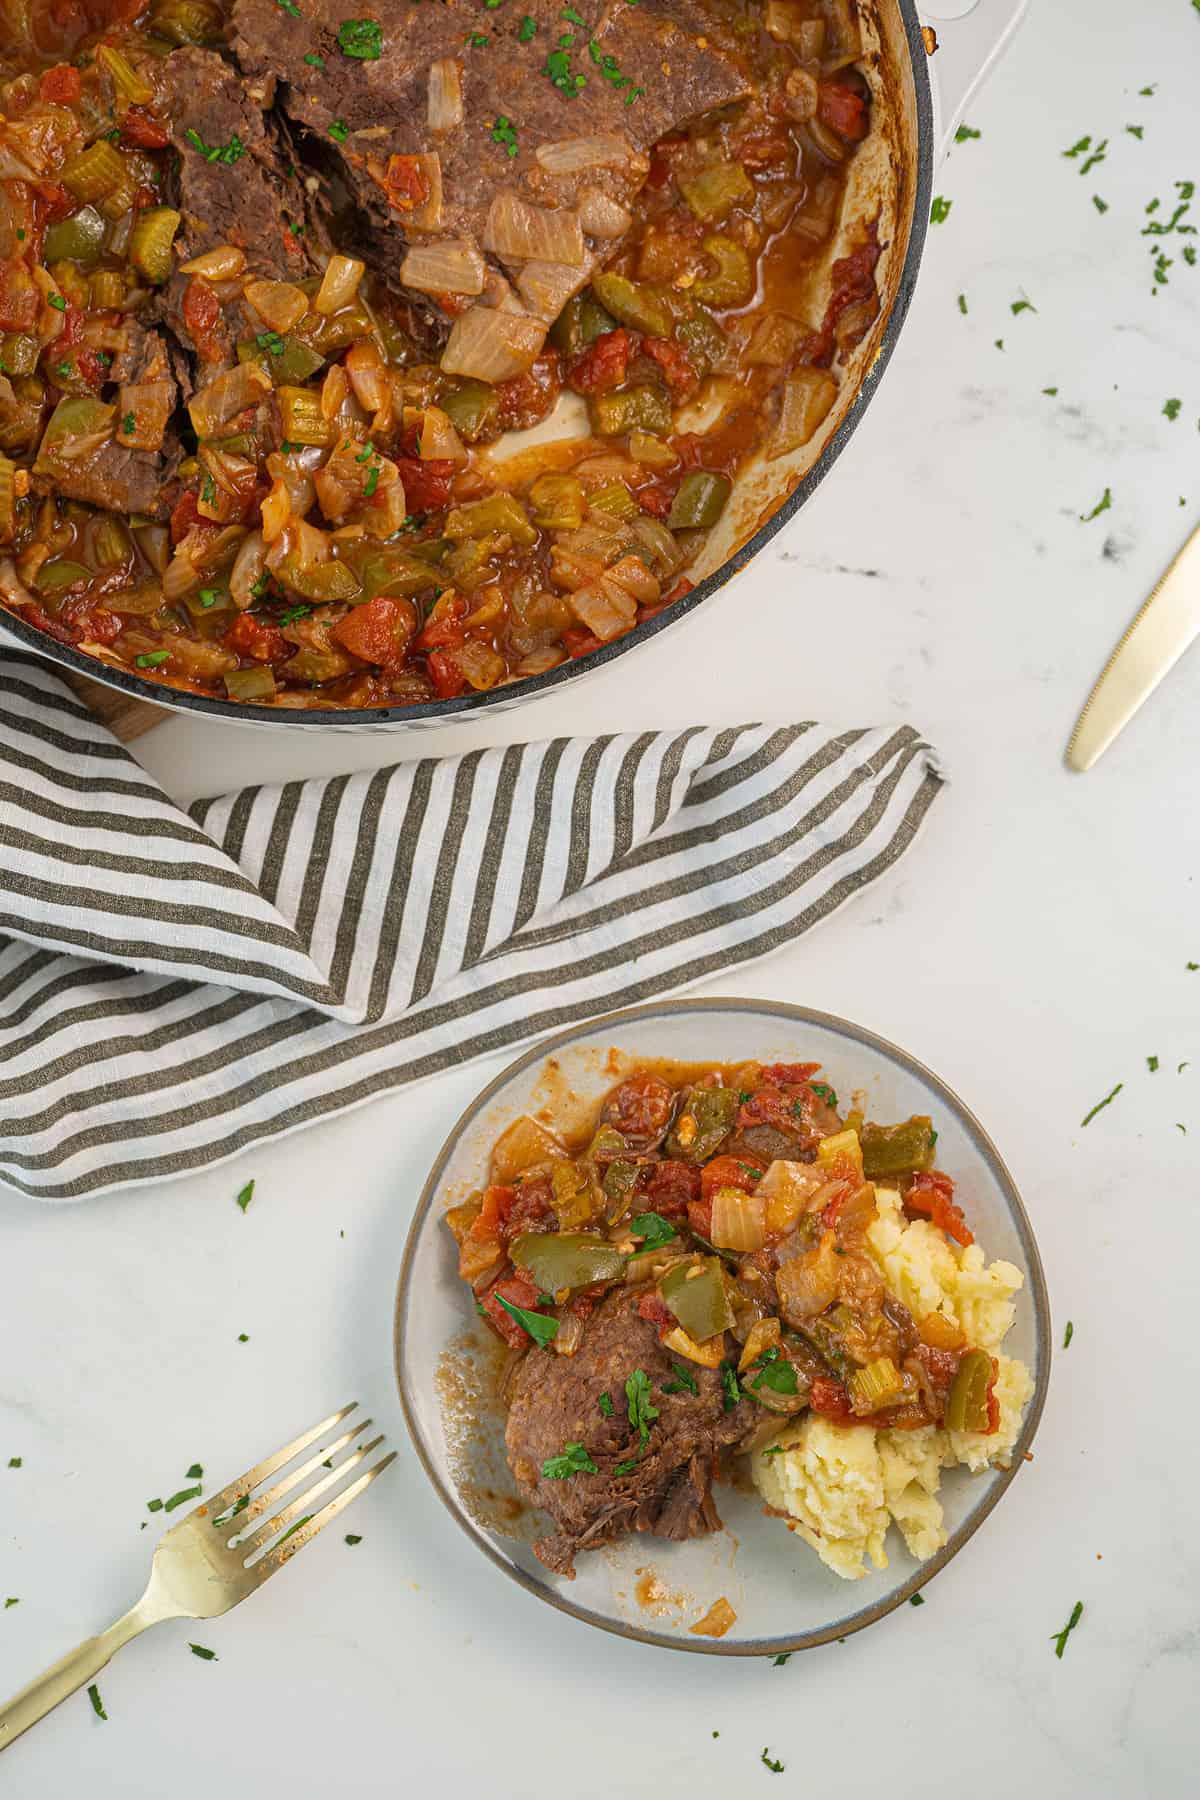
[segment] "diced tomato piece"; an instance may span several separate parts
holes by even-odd
[[[568,627],[561,634],[562,643],[572,659],[578,659],[591,654],[602,647],[602,640],[583,627]]]
[[[82,638],[110,646],[120,634],[122,629],[121,621],[105,608],[96,607],[79,621]]]
[[[761,1167],[750,1161],[730,1155],[723,1155],[715,1158],[704,1166],[700,1177],[701,1196],[706,1200],[711,1198],[719,1187],[733,1187],[747,1193],[752,1192],[763,1171]]]
[[[451,699],[461,696],[466,684],[465,678],[451,653],[439,650],[431,651],[427,659],[429,675],[438,698]]]
[[[145,149],[154,150],[166,148],[170,142],[170,135],[166,126],[139,106],[131,105],[127,110],[121,122],[122,139],[127,143]]]
[[[685,1212],[689,1203],[699,1198],[701,1189],[701,1172],[693,1166],[676,1160],[667,1160],[651,1166],[642,1190],[647,1210],[653,1210],[665,1217],[680,1216]]]
[[[79,69],[69,64],[59,64],[46,71],[42,76],[39,85],[39,92],[42,99],[52,103],[71,106],[80,100],[82,83]]]
[[[101,362],[97,353],[85,346],[77,350],[74,358],[76,369],[80,377],[91,387],[98,389],[107,378],[107,367]]]
[[[693,590],[695,584],[687,578],[681,578],[663,598],[663,604],[669,604],[684,597]]]
[[[78,629],[70,627],[51,618],[38,602],[29,602],[22,606],[22,614],[28,622],[62,644],[74,644],[80,636]]]
[[[442,459],[420,460],[416,458],[398,457],[395,462],[403,484],[408,510],[422,512],[437,511],[448,505],[455,466],[453,462]]]
[[[331,637],[354,655],[383,667],[395,667],[402,664],[417,628],[417,616],[411,600],[380,594],[364,605],[354,607],[331,630]]]
[[[566,377],[568,385],[577,392],[584,395],[603,392],[618,386],[625,380],[633,348],[629,331],[622,327],[601,335],[569,364]]]
[[[684,348],[671,339],[647,337],[643,339],[641,348],[644,354],[652,358],[662,370],[668,385],[676,398],[681,398],[693,391],[698,384],[698,376],[692,365]]]
[[[922,1364],[936,1393],[944,1397],[952,1386],[963,1352],[933,1346],[923,1342],[917,1342],[912,1353]]]
[[[677,1322],[673,1315],[658,1295],[652,1292],[641,1296],[636,1308],[637,1315],[658,1328],[660,1336],[673,1328]]]
[[[561,387],[560,365],[557,352],[551,351],[538,356],[525,373],[497,385],[496,394],[498,405],[494,421],[500,431],[529,429],[547,416],[556,403]]]
[[[661,190],[669,183],[673,175],[673,156],[686,145],[687,139],[681,138],[663,138],[657,143],[652,152],[650,166],[645,185],[653,191]]]
[[[762,1068],[761,1079],[774,1087],[785,1087],[798,1086],[809,1082],[812,1076],[820,1071],[821,1065],[817,1063],[796,1063],[792,1064],[776,1063]]]
[[[688,1202],[687,1211],[688,1222],[693,1231],[706,1238],[711,1238],[712,1225],[713,1202],[711,1197],[702,1197]]]
[[[173,509],[170,519],[170,534],[172,545],[178,545],[192,529],[203,522],[198,509],[196,493],[189,488],[183,493]]]
[[[820,84],[818,104],[818,118],[829,128],[848,141],[857,142],[866,137],[869,127],[866,103],[861,94],[841,83],[831,81]]]
[[[682,476],[681,470],[679,475],[671,480],[650,483],[636,490],[635,496],[641,509],[652,516],[664,521],[669,513]]]
[[[287,660],[296,650],[277,628],[255,617],[250,612],[242,612],[225,634],[225,645],[240,655],[262,663],[272,663]]]
[[[496,1283],[483,1299],[482,1304],[487,1317],[504,1340],[514,1349],[524,1348],[532,1342],[530,1334],[500,1303],[501,1297],[512,1305],[530,1311],[537,1310],[538,1289],[524,1274],[515,1273]]]
[[[51,223],[69,216],[78,207],[78,201],[60,181],[43,180],[34,183],[39,215],[44,223]]]
[[[916,1172],[904,1197],[905,1207],[911,1212],[930,1218],[935,1226],[964,1247],[974,1243],[974,1238],[961,1209],[954,1200],[954,1184],[953,1179],[939,1170]]]
[[[190,281],[184,295],[181,308],[182,320],[203,360],[213,362],[220,360],[223,352],[217,327],[221,319],[221,305],[213,289],[203,278],[196,277]]]
[[[770,1125],[780,1129],[786,1129],[795,1122],[790,1117],[790,1107],[782,1093],[774,1088],[763,1088],[752,1093],[739,1108],[737,1123],[741,1129],[758,1125]]]
[[[39,308],[39,296],[28,267],[23,260],[16,258],[0,260],[0,328],[10,331],[21,332],[30,330],[36,322]]]
[[[839,1422],[856,1422],[846,1389],[840,1382],[830,1378],[818,1376],[812,1382],[809,1402],[811,1410]]]
[[[416,639],[416,648],[428,650],[455,646],[463,642],[464,634],[463,623],[470,609],[470,604],[465,596],[456,593],[445,596],[436,603],[430,618]]]
[[[430,194],[430,185],[420,156],[394,154],[389,158],[385,176],[381,184],[392,207],[401,212],[414,212],[426,203]]]
[[[503,1235],[509,1240],[527,1230],[544,1228],[552,1218],[554,1210],[553,1188],[548,1177],[540,1176],[522,1182],[516,1190],[516,1198],[506,1217]]]

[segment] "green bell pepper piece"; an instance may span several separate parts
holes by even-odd
[[[93,578],[93,571],[79,562],[64,558],[55,558],[44,563],[37,573],[34,584],[39,593],[56,593],[83,582],[90,582]]]
[[[231,671],[223,677],[229,697],[242,701],[262,700],[272,697],[276,691],[275,676],[269,667],[260,666]]]
[[[535,1233],[519,1235],[509,1248],[513,1262],[527,1271],[541,1293],[555,1294],[564,1289],[577,1290],[595,1282],[618,1279],[624,1271],[625,1259],[615,1246],[596,1236],[584,1233]]]
[[[484,434],[491,424],[498,407],[498,397],[494,385],[483,381],[463,379],[444,389],[439,395],[438,404],[453,424],[464,442],[473,442]]]
[[[660,435],[669,434],[672,424],[672,413],[669,400],[661,388],[644,383],[627,389],[591,395],[588,402],[590,418],[594,430],[598,435],[613,436],[637,429]]]
[[[603,271],[592,278],[592,290],[602,307],[622,325],[654,337],[670,337],[673,326],[673,315],[665,299],[650,286],[607,271]]]
[[[43,248],[44,261],[49,265],[62,261],[71,261],[90,268],[99,260],[107,227],[105,219],[95,207],[87,205],[74,214],[51,225],[46,231]]]
[[[992,1359],[983,1351],[976,1349],[967,1352],[960,1361],[948,1398],[945,1423],[949,1430],[987,1431],[988,1425],[988,1390],[993,1380]]]
[[[678,1264],[665,1275],[659,1285],[661,1297],[680,1325],[695,1342],[700,1343],[730,1327],[734,1321],[726,1290],[720,1262],[715,1258],[706,1258],[699,1261]]]
[[[720,162],[703,167],[693,175],[679,177],[678,184],[685,201],[695,217],[706,222],[723,220],[734,205],[754,201],[754,188],[741,165],[733,162]]]
[[[723,358],[727,348],[726,336],[719,324],[703,306],[693,305],[688,316],[676,326],[676,337],[688,352],[689,359],[698,373],[705,373]]]
[[[564,354],[576,355],[602,335],[616,327],[617,321],[591,294],[575,295],[567,304],[552,327],[549,335],[551,343]]]
[[[537,532],[530,522],[525,508],[515,496],[506,492],[496,492],[484,498],[454,507],[445,520],[445,535],[454,540],[480,538],[497,532],[509,534],[515,543],[523,547],[531,547],[537,540]]]
[[[717,524],[731,493],[731,481],[724,476],[706,470],[696,470],[685,475],[673,500],[667,520],[670,529],[707,528]]]
[[[927,1169],[933,1166],[935,1137],[931,1117],[915,1116],[907,1121],[890,1127],[865,1124],[860,1134],[865,1178],[872,1180]]]
[[[711,1157],[733,1128],[740,1104],[737,1092],[728,1088],[693,1088],[688,1090],[683,1107],[678,1115],[666,1142],[667,1156],[693,1163],[703,1163]],[[686,1118],[692,1120],[696,1127],[694,1136],[689,1136],[689,1128],[685,1127],[682,1136],[680,1128]]]

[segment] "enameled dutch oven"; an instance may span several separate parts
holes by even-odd
[[[848,250],[856,221],[877,217],[882,252],[877,273],[881,302],[879,318],[844,366],[839,398],[814,439],[786,457],[754,460],[739,475],[731,501],[691,570],[695,588],[664,612],[590,655],[508,687],[402,708],[297,710],[242,704],[181,691],[112,667],[52,641],[24,620],[1,614],[0,639],[144,701],[184,713],[283,729],[379,730],[436,725],[455,717],[510,708],[585,676],[636,650],[641,642],[677,624],[729,582],[792,519],[834,465],[880,381],[906,317],[916,282],[929,214],[934,169],[973,92],[1019,23],[1027,0],[935,0],[920,14],[915,0],[879,0],[862,10],[864,56],[859,66],[872,86],[874,130],[853,161],[842,229],[825,254],[825,270]]]

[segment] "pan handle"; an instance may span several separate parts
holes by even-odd
[[[940,127],[940,149],[944,155],[970,101],[1010,41],[1026,11],[1028,0],[931,0],[919,10],[921,18],[935,29],[939,45],[932,61]]]

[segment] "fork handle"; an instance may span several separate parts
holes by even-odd
[[[0,1709],[0,1751],[4,1750],[20,1735],[64,1700],[88,1683],[106,1666],[117,1649],[155,1622],[161,1614],[147,1614],[140,1603],[100,1635],[89,1638],[40,1674]]]

